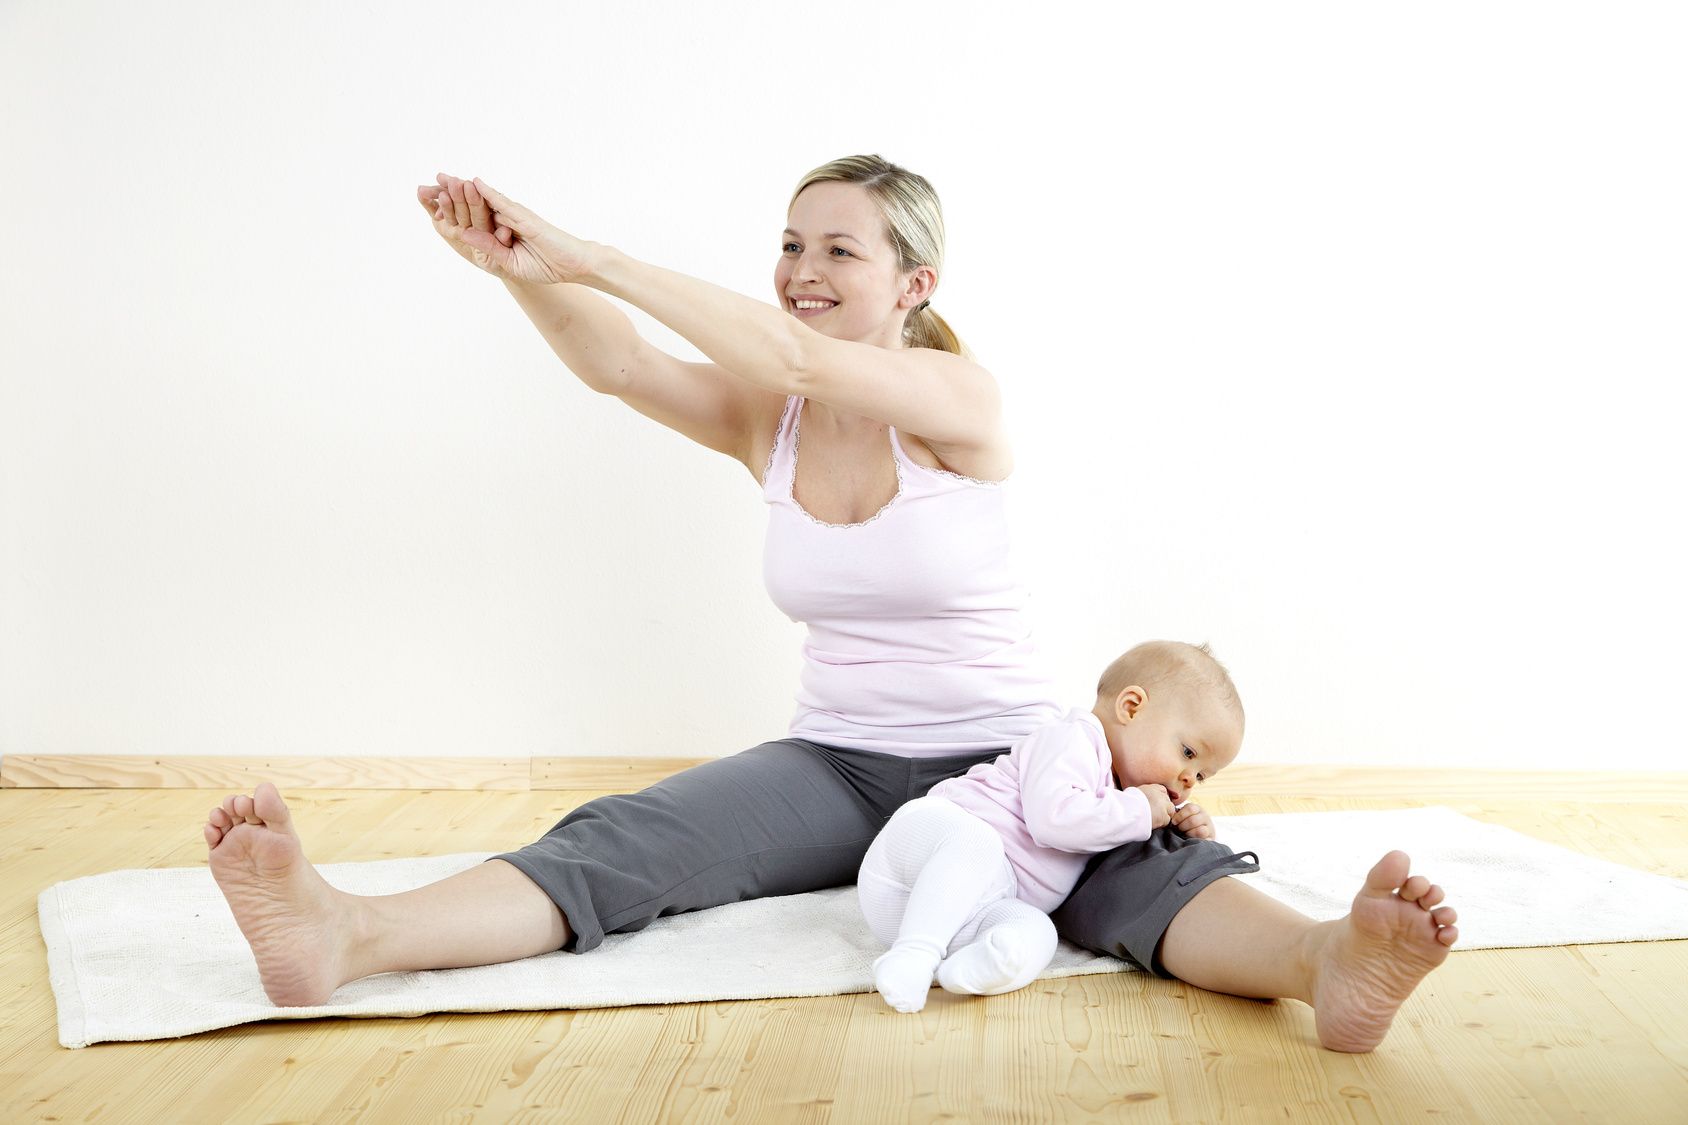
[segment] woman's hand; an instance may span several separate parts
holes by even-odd
[[[586,274],[589,245],[552,225],[478,180],[466,181],[440,173],[437,184],[418,187],[418,199],[429,213],[437,232],[466,260],[496,277],[539,284],[548,284],[578,280]]]
[[[1216,839],[1216,833],[1212,820],[1208,813],[1195,803],[1187,803],[1173,810],[1171,820],[1173,827],[1188,837],[1204,839]]]

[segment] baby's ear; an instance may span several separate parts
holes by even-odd
[[[1148,699],[1147,691],[1136,684],[1123,688],[1116,697],[1116,716],[1119,722],[1129,722]]]

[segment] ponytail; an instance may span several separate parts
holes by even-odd
[[[923,304],[908,316],[905,322],[903,336],[905,346],[938,350],[970,358],[971,353],[943,318],[927,305]]]

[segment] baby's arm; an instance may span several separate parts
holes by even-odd
[[[1171,820],[1172,826],[1188,837],[1204,839],[1216,839],[1216,833],[1211,817],[1201,806],[1188,802],[1172,811]]]
[[[1147,840],[1156,826],[1167,824],[1171,813],[1170,800],[1162,786],[1116,789],[1111,786],[1099,787],[1097,753],[1084,730],[1075,723],[1058,723],[1039,731],[1017,746],[1013,753],[1019,778],[1021,803],[1027,832],[1039,846],[1077,853],[1103,852],[1125,842]]]

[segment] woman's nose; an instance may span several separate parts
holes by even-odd
[[[798,257],[794,270],[794,277],[799,280],[807,282],[816,280],[820,277],[819,260],[818,256],[809,252],[805,252]]]

